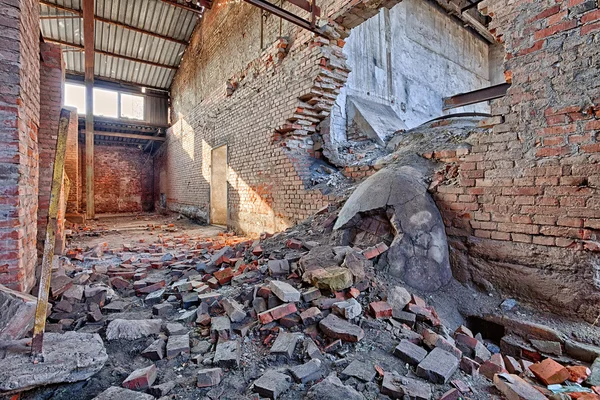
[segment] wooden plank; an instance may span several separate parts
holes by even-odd
[[[83,14],[85,65],[86,107],[86,128],[85,151],[86,191],[86,215],[88,219],[93,219],[95,215],[94,190],[94,125],[93,102],[94,73],[95,59],[95,52],[94,45],[95,41],[94,4],[94,0],[82,0]]]
[[[44,245],[36,311],[31,353],[34,362],[38,362],[43,361],[43,338],[47,313],[48,300],[51,281],[52,265],[56,242],[56,233],[58,225],[58,211],[61,188],[64,178],[64,167],[67,143],[68,130],[70,119],[74,117],[69,109],[63,108],[60,114],[59,126],[50,198],[48,214],[48,222],[46,230],[46,236]]]

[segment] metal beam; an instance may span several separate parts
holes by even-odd
[[[114,57],[124,59],[129,61],[136,62],[153,66],[166,69],[177,70],[179,67],[170,65],[158,63],[146,60],[136,58],[114,53],[101,50],[97,49],[94,49],[94,52],[100,54]],[[44,38],[45,42],[58,44],[71,47],[78,49],[86,50],[85,46],[64,41],[50,38]]]
[[[166,141],[166,137],[153,136],[136,134],[117,132],[94,131],[94,137],[102,136],[133,139],[148,141],[146,140],[153,141],[157,141],[162,142]],[[83,130],[82,133],[86,133],[86,130]]]
[[[95,75],[96,87],[104,86],[113,90],[124,90],[131,91],[138,94],[143,94],[141,91],[142,88],[149,90],[161,92],[164,95],[169,93],[168,89],[145,85],[122,80],[105,77],[99,75]],[[66,80],[69,81],[84,82],[84,76],[81,72],[68,70],[66,72]]]
[[[286,10],[264,0],[244,0],[245,2],[255,6],[273,14],[294,24],[312,32],[322,37],[323,33],[310,22]]]
[[[48,299],[50,289],[52,270],[52,265],[56,243],[56,233],[58,225],[58,212],[61,189],[65,178],[64,169],[68,131],[70,119],[74,117],[71,110],[63,108],[60,113],[59,125],[53,171],[53,176],[49,203],[48,216],[48,220],[44,245],[36,310],[33,336],[31,347],[31,354],[34,363],[43,362],[43,339],[47,314]]]
[[[314,4],[314,9],[311,1],[303,0],[289,0],[287,1],[306,11],[311,12],[314,10],[315,14],[315,16],[320,17],[321,13],[321,8],[315,5]]]
[[[94,125],[93,102],[94,73],[95,57],[95,34],[94,30],[95,26],[94,15],[94,0],[82,0],[83,14],[83,19],[85,62],[86,109],[85,163],[86,179],[86,215],[88,219],[94,219],[95,215],[94,190]]]
[[[500,98],[506,95],[508,89],[512,85],[508,83],[504,83],[482,89],[460,94],[443,99],[443,110],[446,110],[469,105]]]
[[[186,4],[179,3],[177,0],[160,0],[163,2],[167,4],[193,12],[197,14],[202,15],[203,13],[203,9],[199,8],[199,7]],[[206,0],[201,0],[199,1],[201,5],[201,6],[211,10],[212,7],[212,1]]]
[[[98,16],[94,16],[94,19],[97,21],[117,26],[143,34],[180,44],[186,46],[188,45],[188,42],[183,40],[179,40],[169,36],[166,36],[150,31],[120,22],[106,18]],[[82,17],[83,15],[82,11],[57,5],[57,4],[50,3],[44,0],[40,0],[39,3],[43,5],[57,9],[66,12],[73,14],[77,17],[77,16]],[[39,18],[73,18],[73,16],[60,16],[45,16]]]

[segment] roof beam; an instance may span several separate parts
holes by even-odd
[[[192,5],[191,2],[186,0],[186,2],[191,4],[185,4],[180,3],[176,0],[159,0],[167,4],[193,12],[197,14],[202,15],[203,13],[203,9],[194,5]],[[199,0],[201,6],[208,9],[212,8],[212,0]]]
[[[132,57],[105,51],[96,49],[95,48],[92,52],[108,56],[124,59],[129,61],[141,63],[157,67],[169,69],[173,70],[177,70],[179,68],[176,66],[168,65]],[[85,46],[83,46],[76,44],[60,40],[48,38],[44,38],[45,42],[57,44],[72,47],[77,49],[81,49],[85,51]]]
[[[163,35],[150,31],[120,22],[102,17],[98,16],[94,16],[94,20],[97,21],[117,26],[143,34],[180,44],[181,45],[187,46],[188,42],[183,40],[176,39],[172,37]],[[56,4],[50,3],[44,0],[40,0],[39,3],[46,6],[50,7],[82,17],[83,13],[82,11],[62,6]],[[72,18],[72,16],[45,16],[41,18],[49,19],[50,18]]]
[[[166,141],[166,137],[145,135],[117,132],[94,131],[94,137],[102,136],[133,139],[148,141],[148,140],[153,141],[157,141],[162,142]],[[83,133],[87,132],[84,129],[82,132]]]
[[[265,0],[244,0],[245,2],[262,9],[263,10],[271,13],[281,18],[286,20],[291,23],[301,27],[314,33],[317,35],[322,36],[323,32],[318,29],[314,24],[288,11],[269,2]]]

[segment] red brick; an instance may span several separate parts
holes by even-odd
[[[374,317],[379,319],[382,318],[391,318],[392,316],[392,308],[387,302],[383,301],[378,301],[380,302],[374,302],[370,303],[369,307],[371,312]]]

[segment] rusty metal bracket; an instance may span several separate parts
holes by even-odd
[[[446,110],[469,105],[500,98],[505,96],[511,85],[510,83],[505,83],[482,89],[456,95],[451,97],[443,98],[443,110]]]
[[[35,319],[31,353],[34,362],[39,362],[43,361],[43,338],[47,314],[48,300],[51,280],[52,266],[54,255],[56,240],[56,234],[58,223],[58,213],[60,193],[64,177],[64,169],[68,130],[70,121],[73,116],[69,109],[63,108],[60,115],[58,134],[49,206],[48,217],[48,222],[46,230],[46,237],[44,245],[42,262]]]

